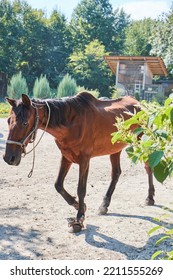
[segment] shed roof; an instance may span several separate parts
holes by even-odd
[[[166,67],[162,59],[163,58],[158,57],[148,56],[106,56],[104,57],[109,66],[114,74],[116,75],[116,70],[118,61],[121,62],[125,61],[140,62],[140,61],[144,63],[145,62],[146,62],[151,71],[153,75],[167,76],[168,74]]]

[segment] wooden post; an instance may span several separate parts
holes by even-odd
[[[117,87],[118,83],[119,71],[119,66],[120,62],[118,60],[116,70],[116,79],[115,84]]]

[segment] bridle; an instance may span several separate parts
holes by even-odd
[[[19,141],[8,140],[7,139],[6,144],[14,144],[19,146],[23,149],[23,153],[26,155],[27,154],[26,151],[26,143],[29,138],[30,138],[30,139],[29,143],[33,143],[35,141],[38,127],[39,119],[38,108],[34,105],[32,103],[32,105],[35,110],[35,119],[34,124],[32,129],[29,133],[23,140]]]
[[[50,107],[47,101],[45,101],[46,105],[48,109],[48,115],[46,124],[44,129],[39,139],[35,145],[35,142],[38,128],[39,118],[38,109],[36,105],[32,103],[32,106],[35,110],[35,119],[33,127],[29,133],[24,139],[20,141],[6,140],[6,144],[14,144],[20,146],[23,151],[24,156],[32,152],[33,150],[33,161],[32,168],[29,174],[28,175],[29,179],[31,177],[34,169],[35,157],[35,148],[37,147],[41,140],[43,136],[47,129],[50,120],[50,116],[51,110],[50,112]],[[33,148],[28,152],[26,152],[26,148],[27,144],[26,143],[29,138],[31,138],[30,139],[29,143],[33,143]]]

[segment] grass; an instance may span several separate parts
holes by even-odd
[[[6,103],[0,103],[0,118],[4,118],[9,116],[10,109],[10,105]]]

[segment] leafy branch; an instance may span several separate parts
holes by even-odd
[[[143,101],[141,104],[142,110],[136,114],[134,114],[129,120],[124,120],[123,117],[116,119],[115,128],[116,126],[116,132],[112,133],[112,143],[121,142],[128,144],[128,148],[126,148],[126,152],[133,162],[136,163],[139,161],[144,162],[148,161],[149,165],[153,171],[155,177],[158,181],[162,183],[169,176],[173,175],[173,108],[173,93],[165,100],[164,106],[154,103],[147,103]]]
[[[154,227],[147,233],[150,235],[154,233],[159,230],[161,230],[164,234],[163,236],[156,241],[155,245],[158,246],[166,240],[172,241],[171,242],[171,247],[169,251],[165,250],[157,250],[151,257],[152,261],[153,260],[157,258],[167,260],[173,260],[173,228],[169,230],[162,225],[159,225]],[[162,220],[158,219],[153,219],[162,224],[165,223]]]

